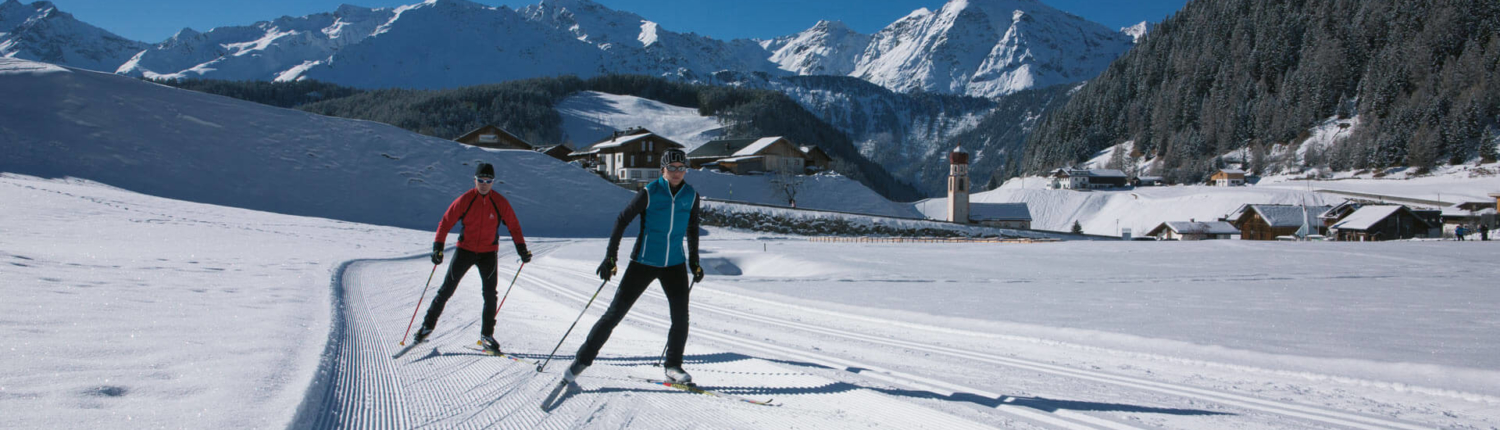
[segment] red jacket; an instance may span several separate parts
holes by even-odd
[[[525,244],[520,226],[507,199],[494,190],[481,196],[474,188],[454,200],[441,220],[434,242],[444,243],[449,232],[459,221],[463,221],[463,229],[457,247],[477,253],[494,252],[498,250],[498,226],[503,222],[509,231],[513,242],[518,246]]]

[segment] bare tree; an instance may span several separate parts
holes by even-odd
[[[778,170],[773,176],[770,181],[773,189],[776,195],[785,199],[789,205],[795,207],[795,201],[797,196],[804,188],[806,177],[801,175],[797,175],[790,171],[784,170]]]

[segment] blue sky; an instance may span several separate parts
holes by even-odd
[[[630,11],[661,24],[665,29],[681,32],[694,32],[719,39],[748,38],[772,38],[797,32],[810,27],[820,19],[840,20],[861,33],[872,33],[919,8],[938,9],[944,4],[942,0],[766,0],[594,0],[612,9]],[[202,31],[219,26],[245,25],[286,15],[299,16],[332,11],[344,3],[368,7],[386,7],[417,3],[422,0],[266,0],[244,1],[158,0],[51,0],[61,9],[84,21],[128,38],[152,43],[162,41],[186,26]],[[1181,8],[1189,0],[1042,0],[1046,4],[1112,28],[1118,28],[1144,21],[1157,22]],[[537,0],[473,0],[479,3],[516,8],[541,2]],[[20,0],[28,5],[33,0]]]

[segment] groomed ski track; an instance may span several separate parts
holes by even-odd
[[[466,349],[479,338],[480,289],[477,269],[471,270],[450,300],[431,340],[392,360],[432,265],[424,256],[346,262],[332,275],[333,325],[321,368],[293,422],[293,428],[338,429],[458,428],[923,428],[1308,428],[1415,429],[1431,427],[1394,418],[1358,413],[1358,398],[1342,408],[1252,395],[1239,390],[1107,370],[1080,363],[1120,361],[1121,352],[1026,341],[1022,356],[1001,337],[832,313],[715,290],[712,278],[693,289],[692,326],[685,365],[702,387],[748,398],[775,399],[778,406],[753,405],[642,383],[629,377],[661,377],[656,361],[668,326],[665,298],[653,284],[578,383],[583,391],[568,394],[558,406],[545,412],[539,406],[613,295],[617,283],[608,283],[542,374],[530,366]],[[563,247],[584,246],[603,249],[601,241],[532,241],[537,260],[526,266],[498,317],[496,336],[508,354],[541,362],[600,284],[588,268],[548,261],[544,255]],[[499,291],[503,294],[519,262],[502,247]],[[445,276],[445,261],[422,300],[422,313]]]

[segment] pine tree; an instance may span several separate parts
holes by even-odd
[[[1075,220],[1075,221],[1072,226],[1071,231],[1072,233],[1077,234],[1082,234],[1083,230],[1079,222]]]

